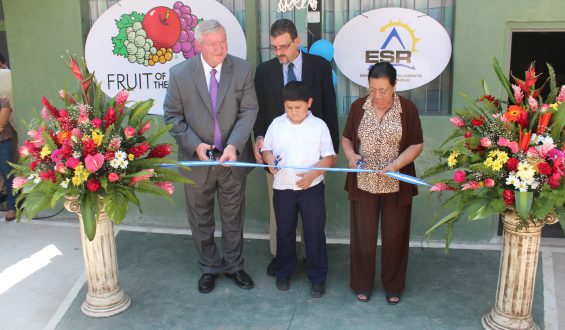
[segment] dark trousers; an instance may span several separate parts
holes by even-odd
[[[381,277],[382,285],[385,291],[399,293],[403,291],[405,286],[409,247],[411,210],[412,205],[397,205],[398,193],[374,194],[359,190],[358,200],[350,202],[350,288],[356,292],[371,292],[374,286],[378,225],[380,219],[381,225],[382,251],[381,256]]]
[[[290,277],[297,263],[296,242],[296,232],[298,213],[300,213],[302,219],[307,263],[306,268],[308,277],[312,283],[325,283],[328,267],[326,246],[325,227],[326,216],[324,190],[324,183],[322,182],[305,190],[274,190],[273,201],[277,225],[277,243],[276,274],[277,278]]]
[[[206,180],[202,186],[185,185],[185,190],[187,201],[187,214],[194,243],[199,255],[199,263],[201,270],[205,273],[216,273],[225,272],[232,273],[242,269],[244,261],[242,254],[243,248],[243,233],[246,178],[242,179],[235,177],[229,167],[217,166],[219,167],[210,167]],[[214,199],[217,194],[222,226],[221,254],[216,244],[214,236],[215,227],[214,208]]]
[[[2,177],[4,184],[5,190],[7,197],[7,210],[16,210],[15,199],[16,199],[12,192],[12,184],[13,178],[10,176],[9,178],[9,173],[12,169],[8,162],[16,163],[15,155],[16,145],[14,139],[9,139],[0,142],[0,173]]]

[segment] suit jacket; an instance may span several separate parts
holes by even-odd
[[[336,100],[336,96],[332,79],[332,69],[330,63],[321,57],[302,52],[303,59],[302,68],[302,81],[309,87],[313,100],[310,110],[316,117],[320,118],[325,122],[329,129],[334,149],[337,154],[339,147],[339,133]],[[284,104],[282,98],[282,93],[284,85],[282,65],[276,57],[259,65],[255,75],[255,83],[259,108],[259,112],[254,127],[254,136],[264,136],[268,127],[274,119],[284,113]]]
[[[169,83],[163,106],[165,123],[174,125],[169,133],[175,138],[179,148],[179,160],[198,160],[195,150],[200,143],[214,144],[214,121],[211,103],[203,67],[200,56],[193,57],[170,68],[169,77]],[[223,62],[219,84],[217,104],[218,110],[218,118],[222,134],[222,141],[224,146],[231,144],[235,146],[237,150],[238,161],[250,162],[254,160],[250,136],[258,110],[251,66],[246,61],[228,54]],[[182,172],[199,186],[205,182],[209,167],[195,167],[190,171]],[[236,177],[243,178],[253,168],[230,167]]]

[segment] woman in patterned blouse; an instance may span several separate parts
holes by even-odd
[[[357,300],[365,302],[369,300],[374,286],[378,224],[381,219],[382,252],[381,257],[381,282],[386,294],[386,301],[390,304],[397,304],[405,285],[409,246],[412,197],[417,194],[417,187],[378,173],[348,173],[345,187],[350,201],[350,260],[350,286],[357,295]],[[370,70],[368,77],[370,94],[355,101],[352,105],[347,120],[342,139],[342,146],[351,168],[356,168],[361,161],[364,169],[395,171],[415,176],[414,160],[418,157],[423,149],[423,135],[417,108],[411,101],[399,96],[395,92],[396,78],[396,69],[388,61],[375,64]]]

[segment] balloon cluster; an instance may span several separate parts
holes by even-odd
[[[327,60],[328,62],[332,61],[334,54],[334,49],[333,45],[329,40],[321,39],[314,42],[308,51],[304,46],[300,46],[301,51],[320,56]],[[332,70],[332,79],[334,87],[335,88],[337,84],[337,76],[335,70]]]

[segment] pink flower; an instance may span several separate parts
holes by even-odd
[[[528,102],[531,110],[533,111],[531,112],[536,112],[538,108],[538,102],[531,96],[528,97]]]
[[[102,124],[102,120],[99,118],[94,118],[92,121],[93,126],[97,128],[100,128]]]
[[[117,95],[115,100],[117,105],[123,105],[127,101],[129,93],[127,90],[121,90]]]
[[[89,155],[85,157],[85,165],[88,170],[92,173],[94,173],[99,170],[102,166],[104,162],[104,155],[100,153],[98,153],[94,155]]]
[[[169,194],[172,195],[174,192],[174,187],[172,183],[170,182],[156,182],[155,184],[164,190]]]
[[[544,103],[541,107],[541,108],[540,112],[544,113],[547,112],[550,108],[549,104]]]
[[[25,177],[22,177],[18,176],[13,179],[12,187],[17,190],[23,187],[23,185],[29,180]]]
[[[500,137],[498,141],[498,145],[502,147],[507,147],[511,149],[511,150],[514,154],[518,152],[519,150],[518,143],[515,141],[510,142],[510,141],[505,138],[501,137]]]
[[[463,185],[461,190],[475,190],[479,188],[480,186],[479,182],[475,181],[469,181],[469,182]]]
[[[45,107],[43,107],[41,111],[41,116],[43,120],[49,120],[51,118],[51,114],[47,108]]]
[[[512,84],[512,89],[513,87],[514,93],[515,103],[518,104],[522,102],[524,95],[520,87],[514,84]]]
[[[484,137],[480,139],[480,144],[482,147],[486,147],[487,148],[491,146],[492,144],[491,140],[487,137]]]
[[[51,158],[54,162],[58,163],[61,162],[62,158],[63,158],[63,154],[62,154],[60,149],[56,149],[52,152],[51,157]]]
[[[495,185],[495,181],[491,178],[486,178],[488,179],[485,179],[484,183],[485,187],[493,187]]]
[[[64,174],[66,171],[66,166],[62,163],[57,163],[55,167],[55,170],[59,173]]]
[[[119,175],[117,173],[113,172],[111,172],[108,176],[108,180],[111,182],[115,182],[119,180]]]
[[[78,139],[82,139],[83,135],[83,134],[79,128],[76,128],[72,130],[71,133],[74,136]]]
[[[121,145],[121,140],[118,138],[112,138],[109,143],[108,149],[111,151],[115,151],[119,149]]]
[[[451,123],[455,126],[459,128],[464,126],[465,124],[464,120],[462,118],[455,116],[457,117],[452,117],[449,119]]]
[[[139,182],[147,180],[154,175],[154,170],[152,169],[147,169],[141,171],[135,176],[131,179],[130,184],[131,185],[133,185]]]
[[[143,135],[146,132],[151,129],[151,124],[149,121],[145,123],[143,127],[142,127],[138,133],[139,135]]]
[[[554,189],[559,187],[560,186],[561,174],[556,172],[549,177],[548,184]]]
[[[126,127],[124,130],[124,134],[126,138],[133,138],[131,137],[135,136],[136,131],[135,128],[131,127]]]
[[[75,169],[77,165],[81,162],[78,159],[74,158],[68,158],[66,162],[66,166],[72,169]]]
[[[559,93],[556,99],[558,103],[561,103],[565,101],[565,85],[563,85],[560,89]]]
[[[83,124],[88,123],[89,119],[89,115],[87,111],[80,111],[77,122],[79,123],[77,124]]]
[[[429,191],[439,191],[452,190],[456,190],[456,189],[451,187],[448,185],[444,183],[436,183],[432,188],[431,187]]]
[[[458,183],[460,183],[466,180],[466,174],[465,172],[461,170],[457,170],[454,174],[454,181]]]

